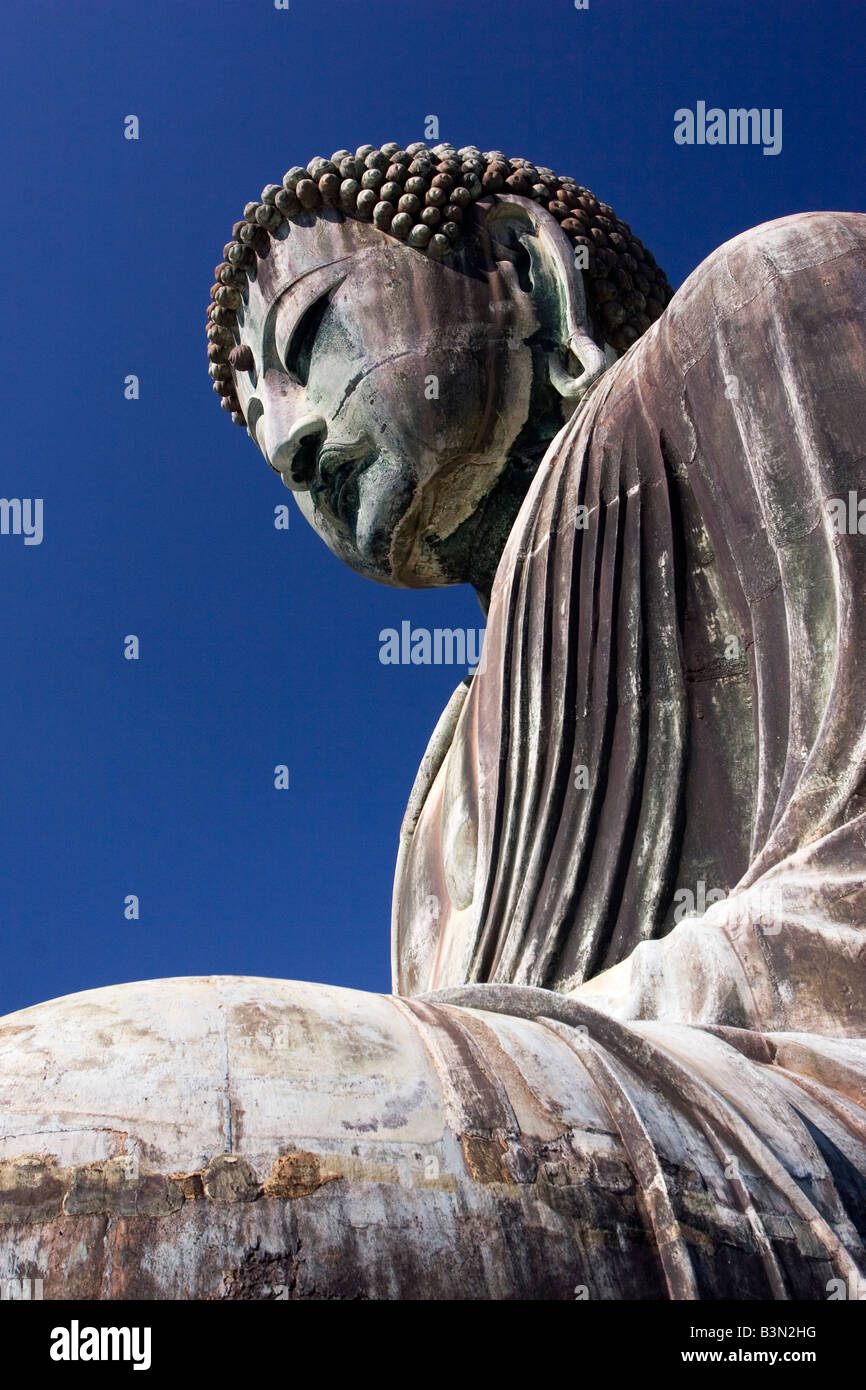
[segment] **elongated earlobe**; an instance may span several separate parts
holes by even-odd
[[[545,325],[560,347],[548,357],[551,385],[564,399],[578,401],[615,358],[596,343],[591,333],[582,273],[576,264],[574,248],[551,214],[529,199],[511,197],[499,199],[486,209],[485,229],[493,245],[506,253],[518,245],[528,254],[532,296],[536,311],[547,321]]]
[[[572,335],[568,345],[568,352],[577,365],[577,371],[571,371],[564,365],[557,353],[548,354],[549,378],[552,386],[563,399],[580,401],[590,387],[616,358],[616,353],[606,354],[586,332],[579,331]]]

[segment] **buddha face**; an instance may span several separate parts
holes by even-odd
[[[294,494],[305,517],[339,558],[363,575],[390,584],[420,588],[469,579],[470,557],[463,554],[459,536],[472,533],[471,519],[491,493],[515,450],[541,452],[569,413],[548,383],[547,358],[555,344],[546,340],[534,299],[518,261],[493,259],[479,267],[458,256],[443,264],[381,233],[370,224],[326,214],[293,221],[259,264],[240,318],[240,341],[252,350],[253,367],[237,373],[236,389],[252,438]]]

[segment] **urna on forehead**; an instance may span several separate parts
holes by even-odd
[[[576,180],[525,160],[468,145],[458,150],[446,142],[431,149],[419,142],[402,147],[394,142],[380,146],[364,145],[290,168],[281,183],[265,186],[260,201],[248,203],[216,268],[207,322],[208,354],[215,392],[237,425],[246,424],[229,355],[240,344],[239,317],[248,306],[250,281],[260,277],[276,244],[282,251],[274,260],[268,291],[272,295],[282,274],[289,283],[293,257],[320,257],[325,245],[310,236],[290,238],[293,223],[308,228],[321,220],[323,239],[333,236],[356,251],[381,235],[403,244],[416,255],[447,262],[474,229],[474,205],[480,198],[516,196],[534,200],[556,219],[575,248],[581,248],[588,304],[601,336],[618,352],[625,351],[661,313],[673,293],[662,270],[626,224]]]

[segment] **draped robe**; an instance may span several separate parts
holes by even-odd
[[[760,227],[719,249],[683,286],[660,321],[601,380],[549,450],[513,530],[496,577],[482,669],[450,701],[422,765],[403,828],[395,891],[395,995],[379,996],[294,982],[212,976],[115,986],[48,1002],[0,1020],[0,1264],[13,1276],[45,1272],[47,1295],[129,1298],[273,1297],[275,1279],[290,1297],[810,1299],[866,1297],[866,1043],[864,1039],[863,546],[856,505],[864,473],[866,218],[816,213]],[[837,500],[855,528],[839,532]]]
[[[738,1164],[728,1176],[739,1209],[755,1215],[755,1193],[769,1189],[773,1208],[808,1231],[848,1283],[864,1265],[866,1206],[866,537],[858,532],[857,505],[866,485],[866,216],[815,212],[765,224],[723,245],[688,278],[660,320],[604,375],[544,458],[506,546],[493,587],[482,668],[456,692],[428,748],[402,828],[393,909],[394,989],[448,1006],[550,1019],[583,1035],[593,1083],[620,1124],[651,1206],[665,1158],[665,1133],[649,1116],[662,1094],[674,1125],[720,1154],[738,1152],[752,1174],[741,1191]],[[765,1215],[753,1221],[767,1270],[767,1296],[826,1297],[826,1270],[802,1244],[800,1274],[785,1273]],[[674,1296],[695,1296],[683,1240],[674,1235],[667,1284]]]

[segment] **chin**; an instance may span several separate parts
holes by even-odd
[[[409,588],[439,587],[452,581],[445,577],[431,554],[426,556],[417,535],[419,504],[422,493],[416,469],[382,450],[366,461],[358,479],[356,505],[345,512],[341,520],[336,519],[327,508],[316,508],[311,515],[309,505],[300,504],[302,511],[335,556],[361,576],[390,587]]]
[[[376,532],[365,539],[360,547],[353,536],[334,531],[327,520],[324,525],[319,518],[314,527],[334,556],[362,577],[385,585],[401,587],[401,582],[392,574],[389,558],[389,535]]]
[[[357,558],[352,567],[381,583],[398,587],[415,587],[417,582],[409,575],[403,573],[412,567],[408,562],[415,543],[418,483],[415,473],[395,458],[380,454],[376,460],[365,469],[359,480],[357,508],[354,519],[352,547]]]

